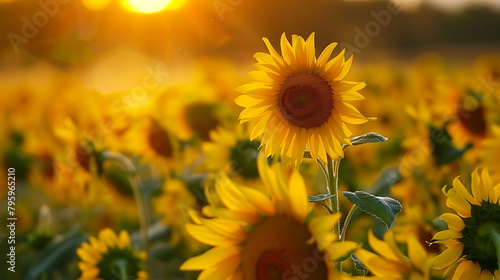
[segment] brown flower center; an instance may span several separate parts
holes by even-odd
[[[148,137],[148,141],[151,147],[157,154],[166,158],[169,158],[173,156],[173,147],[167,131],[163,129],[157,121],[153,120],[149,132]]]
[[[487,126],[484,114],[484,107],[481,105],[477,105],[472,108],[468,109],[463,106],[459,106],[457,114],[461,124],[468,132],[476,136],[483,137],[486,133],[486,128]]]
[[[316,74],[308,73],[298,73],[290,76],[285,80],[281,87],[280,94],[280,102],[279,103],[282,115],[293,125],[303,128],[311,128],[318,127],[327,121],[331,114],[333,107],[333,100],[332,89],[325,80]]]
[[[315,243],[311,244],[307,244],[307,240],[311,239],[311,234],[305,224],[298,223],[291,218],[275,216],[268,219],[255,227],[249,234],[249,238],[244,246],[243,253],[242,267],[245,280],[263,280],[300,279],[327,279],[328,273],[324,258],[323,253],[319,252]]]

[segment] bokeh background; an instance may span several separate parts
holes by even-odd
[[[79,275],[76,248],[101,229],[128,230],[135,248],[143,249],[140,236],[140,213],[134,193],[133,181],[137,178],[150,232],[150,273],[152,279],[194,279],[197,274],[179,272],[178,267],[186,259],[207,249],[186,235],[183,225],[188,219],[186,209],[199,209],[210,200],[211,173],[226,169],[237,182],[258,186],[254,165],[257,144],[251,142],[238,146],[248,138],[248,127],[238,125],[238,113],[242,110],[233,101],[237,94],[233,89],[249,81],[248,71],[253,69],[253,53],[267,50],[261,38],[267,36],[276,48],[281,34],[307,36],[315,31],[317,53],[333,41],[355,56],[349,80],[366,81],[365,100],[356,105],[362,112],[379,120],[354,128],[355,135],[375,131],[389,138],[386,143],[349,148],[341,167],[340,181],[343,189],[364,189],[400,199],[404,209],[394,227],[402,241],[406,231],[418,232],[423,245],[443,226],[435,219],[444,209],[441,187],[460,174],[467,178],[475,166],[488,166],[495,179],[500,179],[500,171],[496,161],[500,154],[500,1],[434,0],[365,1],[163,0],[0,0],[0,114],[0,180],[5,187],[7,168],[16,168],[16,217],[17,273],[7,272],[2,261],[1,279],[76,279]],[[323,193],[322,177],[316,165],[307,162],[302,167],[312,194]],[[353,226],[364,230],[351,232],[350,239],[363,242],[367,228],[383,228],[368,217],[358,217]],[[6,222],[7,187],[0,189],[2,202],[1,217]],[[7,232],[2,228],[0,250],[5,259]],[[433,136],[435,131],[443,131],[448,138],[439,141]],[[439,246],[428,249],[437,253]]]

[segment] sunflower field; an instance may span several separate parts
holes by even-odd
[[[500,280],[500,4],[494,0],[315,0],[311,1],[209,0],[0,0],[2,18],[0,52],[0,200],[0,250],[2,257],[0,279],[15,280],[163,280],[363,280]]]

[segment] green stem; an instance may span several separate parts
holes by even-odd
[[[335,196],[330,199],[331,203],[331,208],[334,213],[340,213],[340,208],[338,194],[338,173],[340,162],[340,157],[339,160],[333,160],[329,155],[327,159],[328,161],[327,165],[328,181],[328,188],[329,194],[333,194]],[[340,220],[334,227],[334,233],[341,235],[340,234]]]
[[[329,214],[333,214],[333,212],[329,206],[322,202],[317,202],[317,203],[325,208],[329,213]]]
[[[497,264],[499,269],[500,267],[500,234],[493,230],[490,230],[490,233],[495,245],[496,249],[497,260],[498,264]],[[500,276],[499,275],[499,279],[496,280],[500,280]]]
[[[149,270],[149,247],[148,230],[147,215],[144,204],[143,199],[139,190],[140,180],[139,176],[138,176],[134,165],[129,158],[121,154],[107,151],[104,154],[105,158],[115,160],[123,165],[127,171],[128,174],[130,174],[129,178],[133,193],[136,202],[142,238],[144,249],[146,252],[146,270]]]
[[[346,232],[349,225],[351,219],[354,213],[357,208],[357,205],[353,205],[350,210],[344,222],[341,233],[340,240],[343,241],[345,240]]]
[[[120,276],[120,280],[128,280],[129,278],[127,274],[127,270],[126,268],[127,264],[126,261],[123,261],[121,260],[116,263],[116,267],[118,268],[119,276]]]

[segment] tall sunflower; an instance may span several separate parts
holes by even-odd
[[[500,232],[500,205],[499,201],[500,189],[500,183],[494,187],[487,169],[483,169],[480,176],[477,168],[472,174],[471,194],[457,177],[453,182],[453,188],[448,189],[444,186],[443,191],[447,197],[447,205],[458,214],[446,213],[439,217],[448,224],[448,230],[441,231],[435,234],[433,238],[434,242],[445,245],[447,249],[433,259],[431,264],[435,269],[440,270],[447,268],[445,275],[451,276],[455,280],[467,280],[471,279],[490,280],[498,279],[499,275],[496,250],[490,235],[491,230]]]
[[[315,279],[345,279],[346,276],[335,270],[332,262],[346,259],[359,246],[355,243],[347,241],[342,243],[335,242],[339,238],[332,232],[332,228],[339,218],[339,214],[314,217],[310,211],[304,180],[296,169],[292,174],[289,183],[285,183],[279,164],[270,167],[262,156],[258,163],[259,171],[268,191],[264,192],[235,184],[224,175],[220,176],[215,187],[220,198],[225,207],[210,205],[203,208],[203,213],[210,218],[199,218],[197,224],[187,224],[187,230],[196,240],[215,247],[200,255],[189,259],[181,266],[181,270],[203,270],[197,279],[225,280],[227,279],[264,280],[304,278]]]
[[[360,113],[349,101],[365,99],[357,91],[365,87],[365,83],[347,81],[343,80],[349,70],[352,63],[352,57],[346,61],[344,57],[345,49],[332,60],[328,60],[337,44],[333,43],[327,46],[317,59],[315,55],[314,32],[305,40],[300,36],[292,35],[292,45],[287,39],[284,33],[281,38],[281,55],[274,49],[267,38],[263,38],[270,54],[258,52],[254,56],[258,62],[254,65],[258,70],[249,73],[256,81],[236,89],[243,94],[236,98],[236,103],[245,108],[240,115],[241,122],[253,121],[257,122],[251,134],[251,140],[261,136],[266,156],[279,155],[283,158],[290,159],[294,166],[300,164],[305,150],[309,149],[314,159],[319,157],[326,162],[328,156],[334,158],[343,157],[342,144],[350,144],[349,138],[352,134],[345,124],[362,124],[369,120]]]
[[[77,254],[82,260],[77,264],[82,273],[80,280],[100,280],[123,279],[133,279],[144,280],[148,279],[147,272],[143,270],[144,260],[146,257],[146,252],[137,252],[131,247],[129,234],[123,230],[117,235],[110,228],[105,228],[99,232],[98,238],[90,237],[88,242],[82,243],[81,247],[77,249]]]

